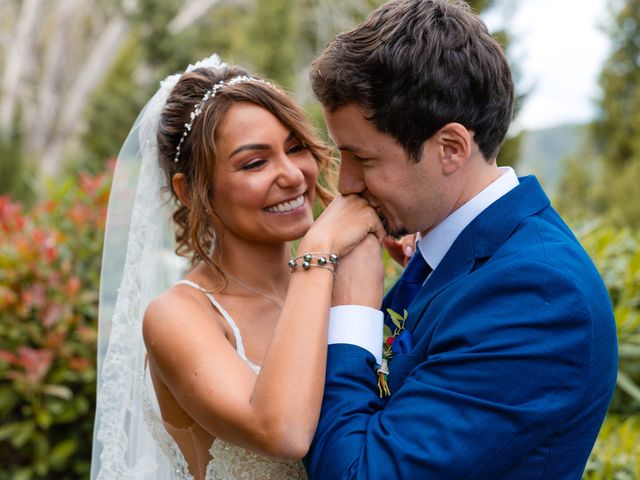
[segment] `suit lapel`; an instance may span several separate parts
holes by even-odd
[[[520,178],[520,184],[488,207],[463,230],[438,266],[433,272],[408,309],[407,329],[414,332],[421,321],[428,306],[432,299],[446,288],[472,272],[477,260],[491,257],[505,242],[522,220],[538,213],[549,206],[549,200],[534,176]]]

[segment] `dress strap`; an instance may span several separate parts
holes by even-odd
[[[184,279],[175,283],[177,284],[185,284],[200,291],[206,295],[214,307],[223,317],[227,322],[233,331],[236,343],[236,349],[241,358],[251,365],[256,365],[247,358],[244,347],[240,331],[233,319],[228,313],[210,292],[191,280]]]

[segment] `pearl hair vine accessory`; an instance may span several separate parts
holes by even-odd
[[[208,100],[215,97],[221,89],[243,83],[259,83],[275,87],[272,83],[261,79],[244,75],[240,75],[227,80],[222,80],[216,83],[210,90],[206,91],[202,99],[191,113],[189,123],[184,123],[184,130],[176,149],[176,153],[173,161],[178,164],[181,152],[181,148],[193,125],[197,117],[202,113],[204,106]]]

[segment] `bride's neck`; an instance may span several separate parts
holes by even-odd
[[[244,283],[267,293],[273,293],[283,298],[287,290],[290,276],[290,270],[287,264],[290,257],[290,243],[284,242],[271,244],[245,241],[242,239],[235,238],[223,240],[221,248],[220,266],[223,270]]]

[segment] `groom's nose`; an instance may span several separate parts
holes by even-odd
[[[350,155],[342,155],[340,163],[339,178],[338,189],[342,195],[362,193],[365,189],[365,185],[362,173],[362,167],[358,162],[350,158]]]

